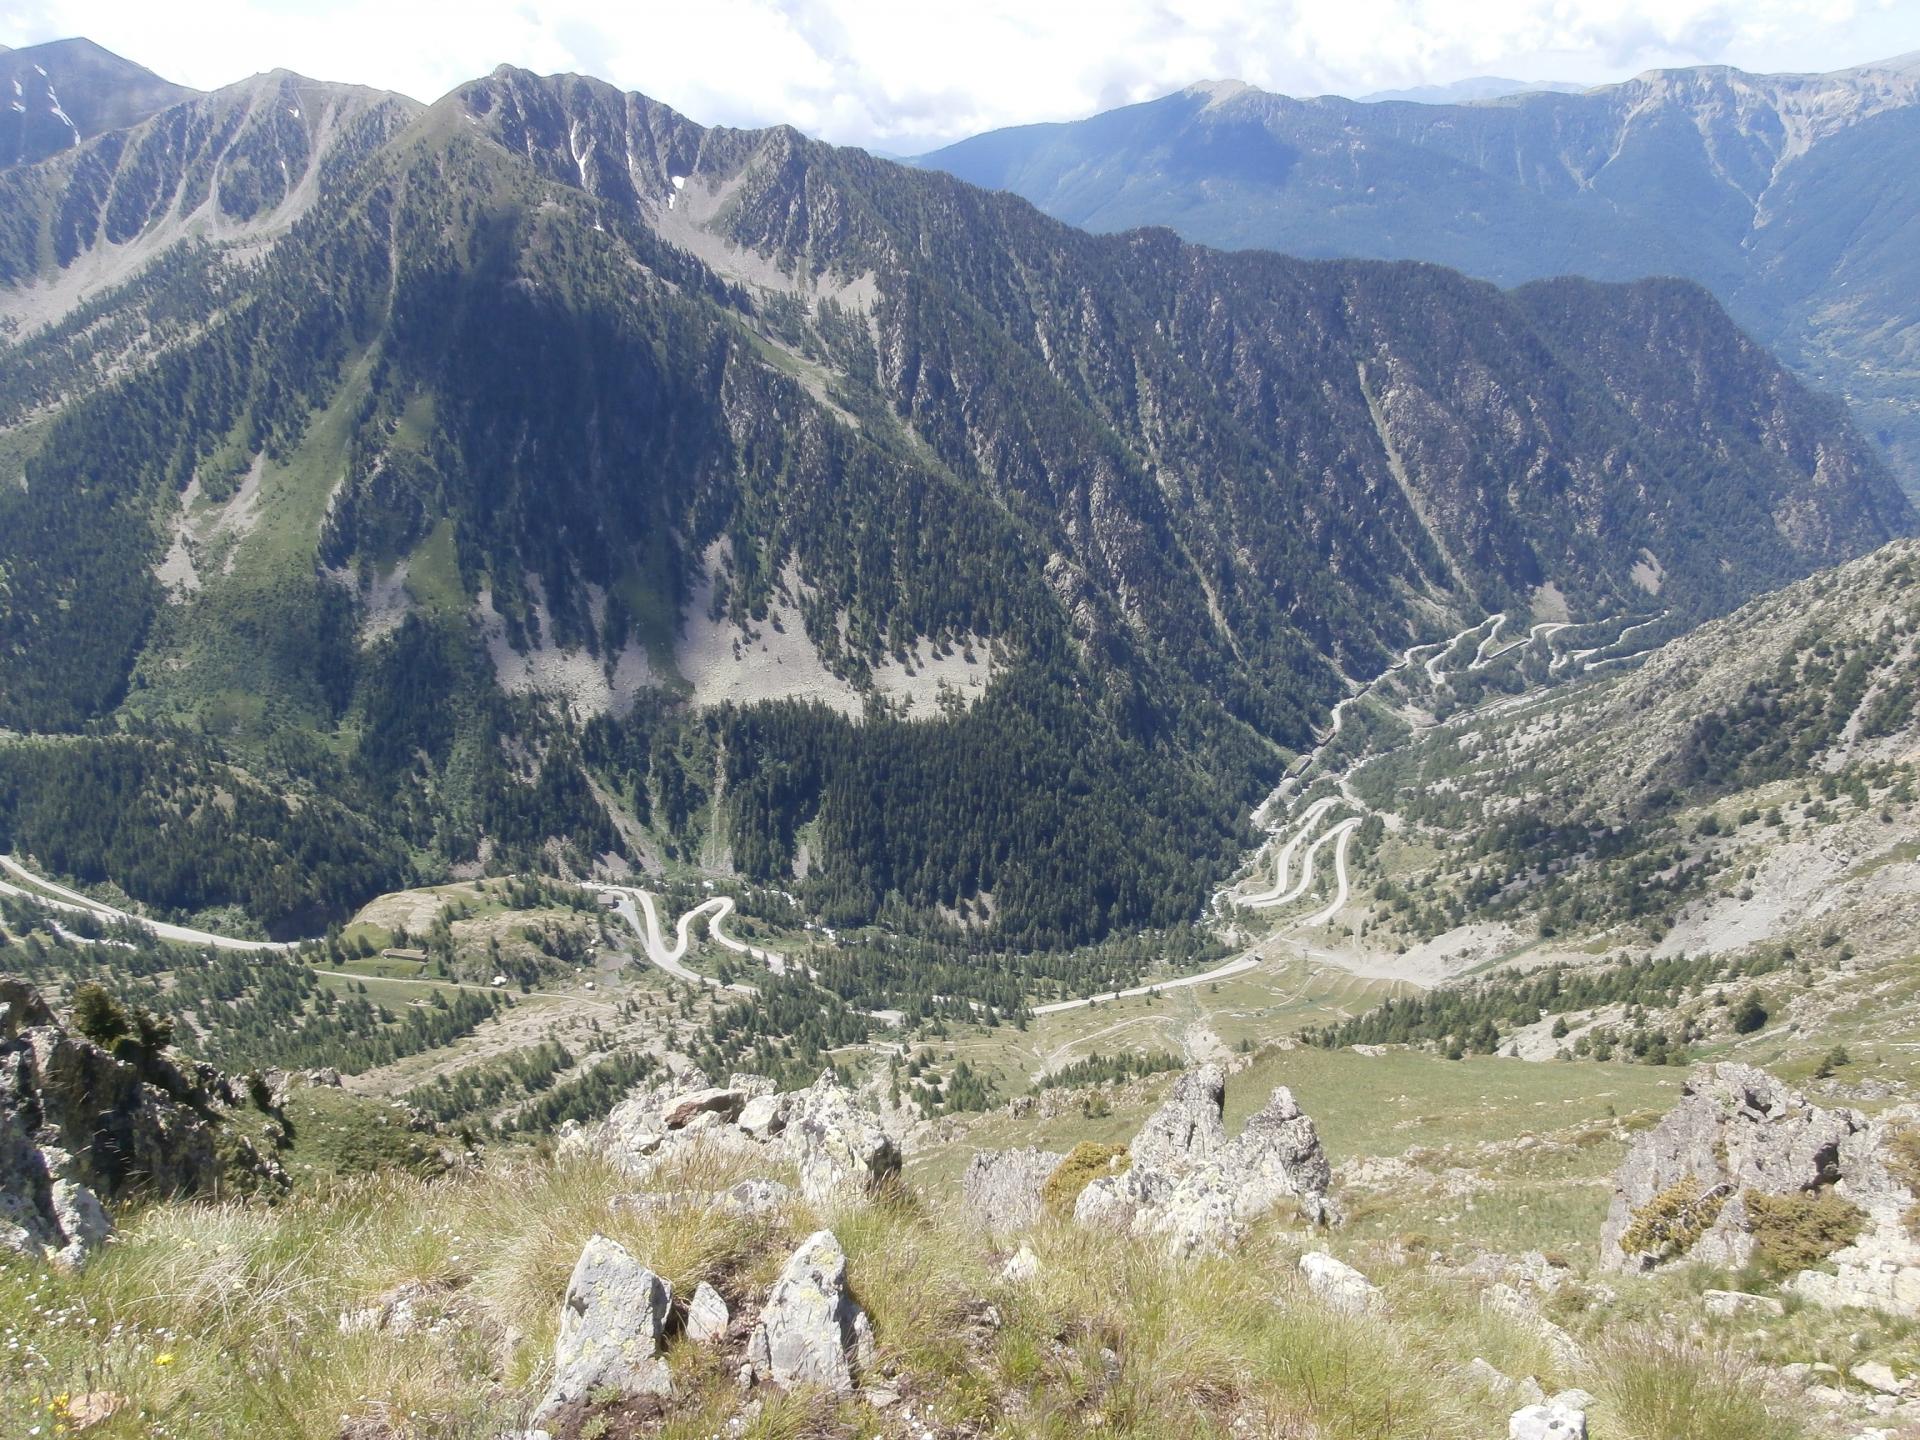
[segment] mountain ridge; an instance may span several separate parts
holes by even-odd
[[[15,342],[0,417],[26,487],[0,488],[10,610],[0,611],[1,722],[27,729],[186,727],[258,764],[324,735],[301,777],[446,866],[525,860],[551,839],[579,866],[696,855],[765,880],[796,879],[838,920],[994,897],[1004,933],[1063,939],[1180,918],[1243,842],[1240,819],[1343,691],[1419,638],[1505,608],[1609,613],[1659,603],[1691,619],[1912,527],[1913,512],[1833,407],[1789,380],[1694,286],[1551,284],[1509,294],[1432,267],[1207,252],[1161,232],[1092,237],[1008,198],[775,130],[713,130],[600,82],[500,68],[427,108],[266,76],[0,180],[15,198],[9,303],[48,299],[62,277],[177,236],[153,261]],[[744,710],[701,674],[773,676]],[[967,776],[1005,774],[1004,806],[982,808]]]
[[[1366,105],[1332,96],[1298,100],[1243,88],[1219,98],[1186,91],[1061,126],[992,132],[919,158],[917,163],[1022,195],[1059,217],[1100,231],[1163,223],[1203,243],[1301,253],[1433,260],[1507,285],[1569,272],[1610,280],[1670,272],[1705,283],[1744,325],[1814,383],[1842,390],[1912,486],[1920,472],[1920,411],[1911,406],[1906,339],[1920,320],[1910,301],[1907,171],[1870,158],[1920,147],[1920,77],[1899,60],[1821,75],[1755,76],[1724,66],[1657,71],[1576,95],[1532,94],[1461,106]]]

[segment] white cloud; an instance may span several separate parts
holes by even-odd
[[[432,98],[504,61],[541,71],[581,70],[654,95],[706,123],[761,124],[783,120],[830,139],[901,149],[1007,124],[1072,117],[1164,93],[1197,79],[1230,76],[1291,94],[1352,93],[1487,74],[1596,83],[1655,66],[1723,62],[1758,70],[1833,68],[1920,47],[1920,5],[1907,0],[1257,0],[692,0],[195,0],[187,7],[154,6],[150,0],[0,0],[0,42],[16,44],[82,33],[181,82],[208,88],[275,65]]]

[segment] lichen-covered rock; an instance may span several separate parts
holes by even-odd
[[[748,1355],[755,1377],[780,1387],[815,1386],[836,1393],[849,1393],[872,1361],[873,1341],[870,1324],[848,1288],[846,1254],[831,1231],[821,1230],[809,1237],[788,1261],[771,1292],[750,1341]]]
[[[817,1204],[840,1202],[870,1196],[897,1179],[902,1157],[896,1141],[882,1128],[877,1113],[862,1106],[829,1070],[812,1087],[792,1094],[787,1122],[779,1137],[780,1146],[799,1171],[799,1188],[806,1201]]]
[[[963,1203],[979,1222],[995,1233],[1009,1233],[1028,1227],[1039,1218],[1044,1207],[1043,1192],[1046,1183],[1066,1157],[1060,1154],[1029,1147],[1009,1150],[975,1152],[962,1178]]]
[[[224,1182],[242,1189],[284,1185],[279,1167],[242,1140],[220,1144],[221,1110],[234,1099],[233,1087],[208,1066],[183,1069],[161,1054],[122,1059],[63,1026],[31,985],[0,978],[0,1247],[70,1265],[79,1263],[112,1233],[106,1206],[127,1193],[191,1194]]]
[[[1093,1181],[1081,1192],[1073,1213],[1080,1224],[1119,1227],[1134,1234],[1161,1236],[1176,1255],[1229,1248],[1241,1242],[1253,1222],[1290,1203],[1314,1223],[1330,1223],[1335,1217],[1326,1195],[1332,1173],[1311,1119],[1302,1113],[1285,1086],[1276,1088],[1267,1106],[1250,1118],[1240,1135],[1229,1138],[1224,1123],[1225,1071],[1215,1064],[1184,1074],[1130,1146],[1131,1168]]]
[[[594,1234],[584,1247],[567,1286],[555,1348],[555,1376],[536,1418],[543,1419],[607,1386],[627,1396],[668,1396],[672,1392],[669,1371],[662,1354],[665,1325],[671,1302],[671,1288],[616,1241]]]
[[[1672,1111],[1635,1142],[1618,1174],[1601,1244],[1604,1265],[1640,1269],[1684,1258],[1735,1268],[1754,1260],[1799,1267],[1788,1287],[1813,1303],[1920,1315],[1920,1247],[1908,1222],[1920,1200],[1920,1108],[1905,1105],[1870,1118],[1850,1109],[1818,1107],[1776,1078],[1750,1066],[1721,1063],[1694,1073]]]

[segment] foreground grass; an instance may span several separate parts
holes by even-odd
[[[1357,1317],[1325,1308],[1298,1281],[1297,1254],[1327,1238],[1273,1225],[1236,1255],[1179,1264],[1126,1239],[1049,1220],[1025,1237],[1041,1259],[1037,1280],[1015,1286],[999,1278],[1006,1251],[945,1205],[916,1196],[853,1211],[792,1208],[755,1221],[707,1208],[697,1199],[746,1174],[741,1161],[707,1159],[654,1178],[648,1188],[689,1197],[663,1206],[621,1203],[633,1181],[594,1158],[523,1154],[432,1181],[390,1173],[330,1184],[278,1205],[157,1205],[130,1219],[116,1242],[77,1276],[11,1260],[0,1271],[0,1435],[62,1434],[69,1415],[112,1396],[118,1411],[86,1432],[97,1437],[478,1437],[524,1426],[545,1385],[561,1294],[580,1247],[596,1231],[617,1239],[687,1294],[706,1279],[738,1306],[756,1304],[799,1239],[821,1224],[837,1231],[879,1340],[878,1377],[937,1432],[1021,1437],[1278,1435],[1347,1440],[1464,1439],[1501,1433],[1512,1401],[1469,1378],[1473,1358],[1553,1387],[1580,1384],[1600,1397],[1602,1433],[1648,1440],[1789,1439],[1807,1432],[1763,1404],[1740,1363],[1680,1353],[1669,1335],[1627,1327],[1593,1348],[1591,1366],[1561,1370],[1534,1329],[1484,1308],[1471,1284],[1393,1260],[1385,1247],[1352,1254],[1386,1290],[1382,1313]],[[739,1355],[675,1341],[670,1354],[679,1395],[660,1435],[891,1435],[901,1412],[820,1396],[771,1396],[747,1415],[732,1381]],[[404,1285],[414,1287],[417,1329],[341,1325]]]

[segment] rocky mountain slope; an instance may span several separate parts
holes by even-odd
[[[1825,75],[1753,75],[1723,67],[1660,71],[1579,94],[1529,94],[1467,104],[1362,103],[1334,97],[1295,100],[1231,82],[1213,83],[1078,122],[993,131],[923,157],[922,163],[984,186],[1014,191],[1061,218],[1102,231],[1166,224],[1193,241],[1228,247],[1259,246],[1304,255],[1433,260],[1507,285],[1567,273],[1614,280],[1657,274],[1685,275],[1709,287],[1743,325],[1813,383],[1843,393],[1910,486],[1920,484],[1920,410],[1915,407],[1914,165],[1900,162],[1920,145],[1920,77],[1912,56]]]
[[[1910,1297],[1900,1288],[1834,1288],[1880,1258],[1914,1256],[1899,1213],[1920,1184],[1901,1140],[1909,1113],[1825,1109],[1760,1070],[1713,1066],[1615,1116],[1604,1067],[1579,1061],[1568,1112],[1516,1118],[1508,1095],[1502,1140],[1458,1144],[1447,1093],[1480,1071],[1546,1072],[1512,1062],[1431,1063],[1418,1144],[1385,1131],[1366,1081],[1321,1091],[1318,1126],[1289,1089],[1264,1086],[1298,1055],[1280,1051],[1184,1074],[1128,1112],[1122,1144],[976,1154],[964,1183],[914,1173],[877,1093],[830,1074],[785,1093],[749,1074],[715,1087],[683,1074],[634,1088],[609,1117],[538,1149],[504,1147],[430,1180],[394,1164],[372,1172],[352,1149],[274,1202],[179,1200],[122,1208],[114,1242],[75,1266],[0,1255],[0,1320],[15,1343],[0,1355],[0,1423],[133,1436],[155,1428],[237,1435],[265,1410],[290,1437],[544,1434],[559,1440],[690,1433],[928,1437],[1286,1434],[1561,1437],[1590,1433],[1650,1440],[1814,1440],[1893,1435],[1915,1417]],[[1495,1239],[1515,1206],[1489,1203],[1487,1171],[1504,1176],[1504,1197],[1558,1195],[1526,1229],[1544,1249]],[[1675,1262],[1711,1241],[1752,1252],[1739,1274]],[[1721,1202],[1708,1223],[1673,1225],[1692,1186]],[[287,1137],[293,1155],[314,1142],[311,1123]],[[1409,1228],[1444,1206],[1432,1232]]]
[[[196,91],[171,83],[81,37],[0,51],[0,169],[36,162],[74,148],[88,138],[132,126],[162,110],[192,97]]]
[[[555,843],[576,867],[689,858],[787,884],[834,922],[963,905],[1007,942],[1053,944],[1192,915],[1257,800],[1353,678],[1378,674],[1404,646],[1497,608],[1586,618],[1652,603],[1693,619],[1911,528],[1913,511],[1835,407],[1797,386],[1695,286],[1556,282],[1505,294],[1438,269],[1213,253],[1159,232],[1097,238],[1045,219],[1022,202],[775,131],[714,131],[594,81],[501,70],[428,108],[276,74],[196,100],[4,178],[1,302],[15,321],[0,407],[0,724],[69,734],[98,720],[205,735],[207,758],[140,752],[143,783],[177,797],[209,791],[212,756],[318,788],[439,865],[527,862]],[[79,816],[107,793],[95,742],[64,741],[2,761],[29,802],[56,769]],[[77,873],[102,877],[110,815]]]

